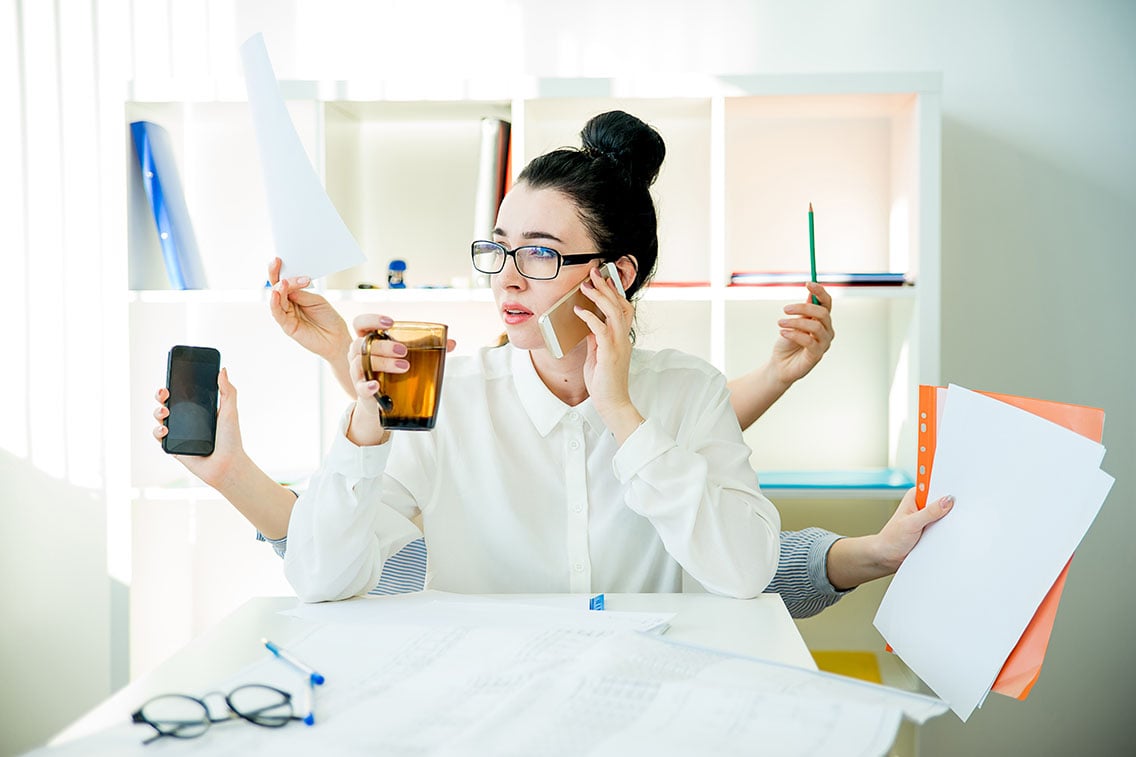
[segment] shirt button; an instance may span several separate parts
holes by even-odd
[[[570,419],[574,421],[579,420],[580,416],[577,412],[571,412],[569,416]]]
[[[582,563],[576,563],[573,567],[576,573],[582,573],[584,569],[584,567]]]
[[[583,508],[582,505],[578,504],[573,507],[574,512],[578,513],[582,512]]]
[[[575,450],[579,448],[579,442],[572,440],[569,445],[570,449]]]

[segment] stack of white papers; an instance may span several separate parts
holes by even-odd
[[[1070,430],[998,400],[952,385],[942,410],[927,497],[930,506],[948,493],[957,499],[953,510],[941,521],[929,527],[893,579],[876,615],[875,626],[903,661],[965,721],[981,703],[1033,615],[1097,515],[1114,480],[1100,469],[1105,447]]]

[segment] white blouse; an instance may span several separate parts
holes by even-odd
[[[448,358],[437,427],[431,431],[395,431],[389,444],[360,448],[345,438],[346,416],[322,466],[295,504],[289,525],[285,572],[297,595],[305,601],[333,600],[366,593],[381,580],[384,560],[424,535],[429,555],[427,586],[461,593],[680,592],[684,570],[709,591],[736,597],[756,597],[770,581],[777,567],[780,520],[775,507],[760,492],[722,374],[703,361],[679,352],[633,350],[629,378],[630,398],[646,421],[619,447],[589,399],[572,408],[555,397],[536,374],[528,352],[507,346],[483,349],[476,356]],[[410,519],[421,514],[421,533]]]

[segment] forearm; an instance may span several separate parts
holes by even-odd
[[[827,573],[830,583],[839,591],[846,591],[872,580],[893,574],[898,566],[883,557],[878,546],[879,535],[843,538],[835,542],[829,550],[827,564]]]
[[[770,362],[765,365],[727,383],[730,394],[730,402],[742,428],[746,429],[765,413],[788,389],[792,385],[781,380]]]
[[[323,466],[311,479],[307,488],[296,502],[291,522],[284,568],[286,577],[301,599],[308,602],[334,600],[366,593],[380,581],[385,560],[422,535],[408,517],[383,501],[383,496],[408,497],[396,483],[383,475],[390,452],[389,446],[357,448],[341,435],[334,441]]]
[[[271,539],[278,539],[286,536],[295,496],[292,492],[271,478],[243,453],[215,479],[207,482],[223,496],[264,536]]]
[[[343,390],[351,397],[355,397],[355,388],[350,375],[349,364],[347,356],[347,352],[350,342],[344,347],[341,353],[331,356],[325,356],[329,368],[336,381]]]
[[[629,485],[625,501],[629,508],[650,521],[670,555],[697,581],[711,592],[734,597],[753,597],[761,592],[775,573],[778,550],[780,519],[775,507],[752,485],[753,475],[740,442],[736,451],[716,443],[714,452],[702,454],[680,447],[649,420],[641,425],[617,454],[612,466],[618,478]]]

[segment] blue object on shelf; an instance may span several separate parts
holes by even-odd
[[[158,238],[169,283],[173,289],[205,289],[207,285],[195,237],[168,134],[160,125],[146,121],[138,121],[130,123],[131,133],[137,156],[142,183],[154,217]]]
[[[787,470],[758,472],[758,480],[762,489],[856,489],[903,490],[913,486],[914,482],[903,470],[892,468],[865,470],[819,470],[815,471]]]
[[[388,271],[388,287],[392,289],[402,289],[407,287],[404,278],[404,274],[407,267],[405,261],[400,259],[392,259],[389,264]]]

